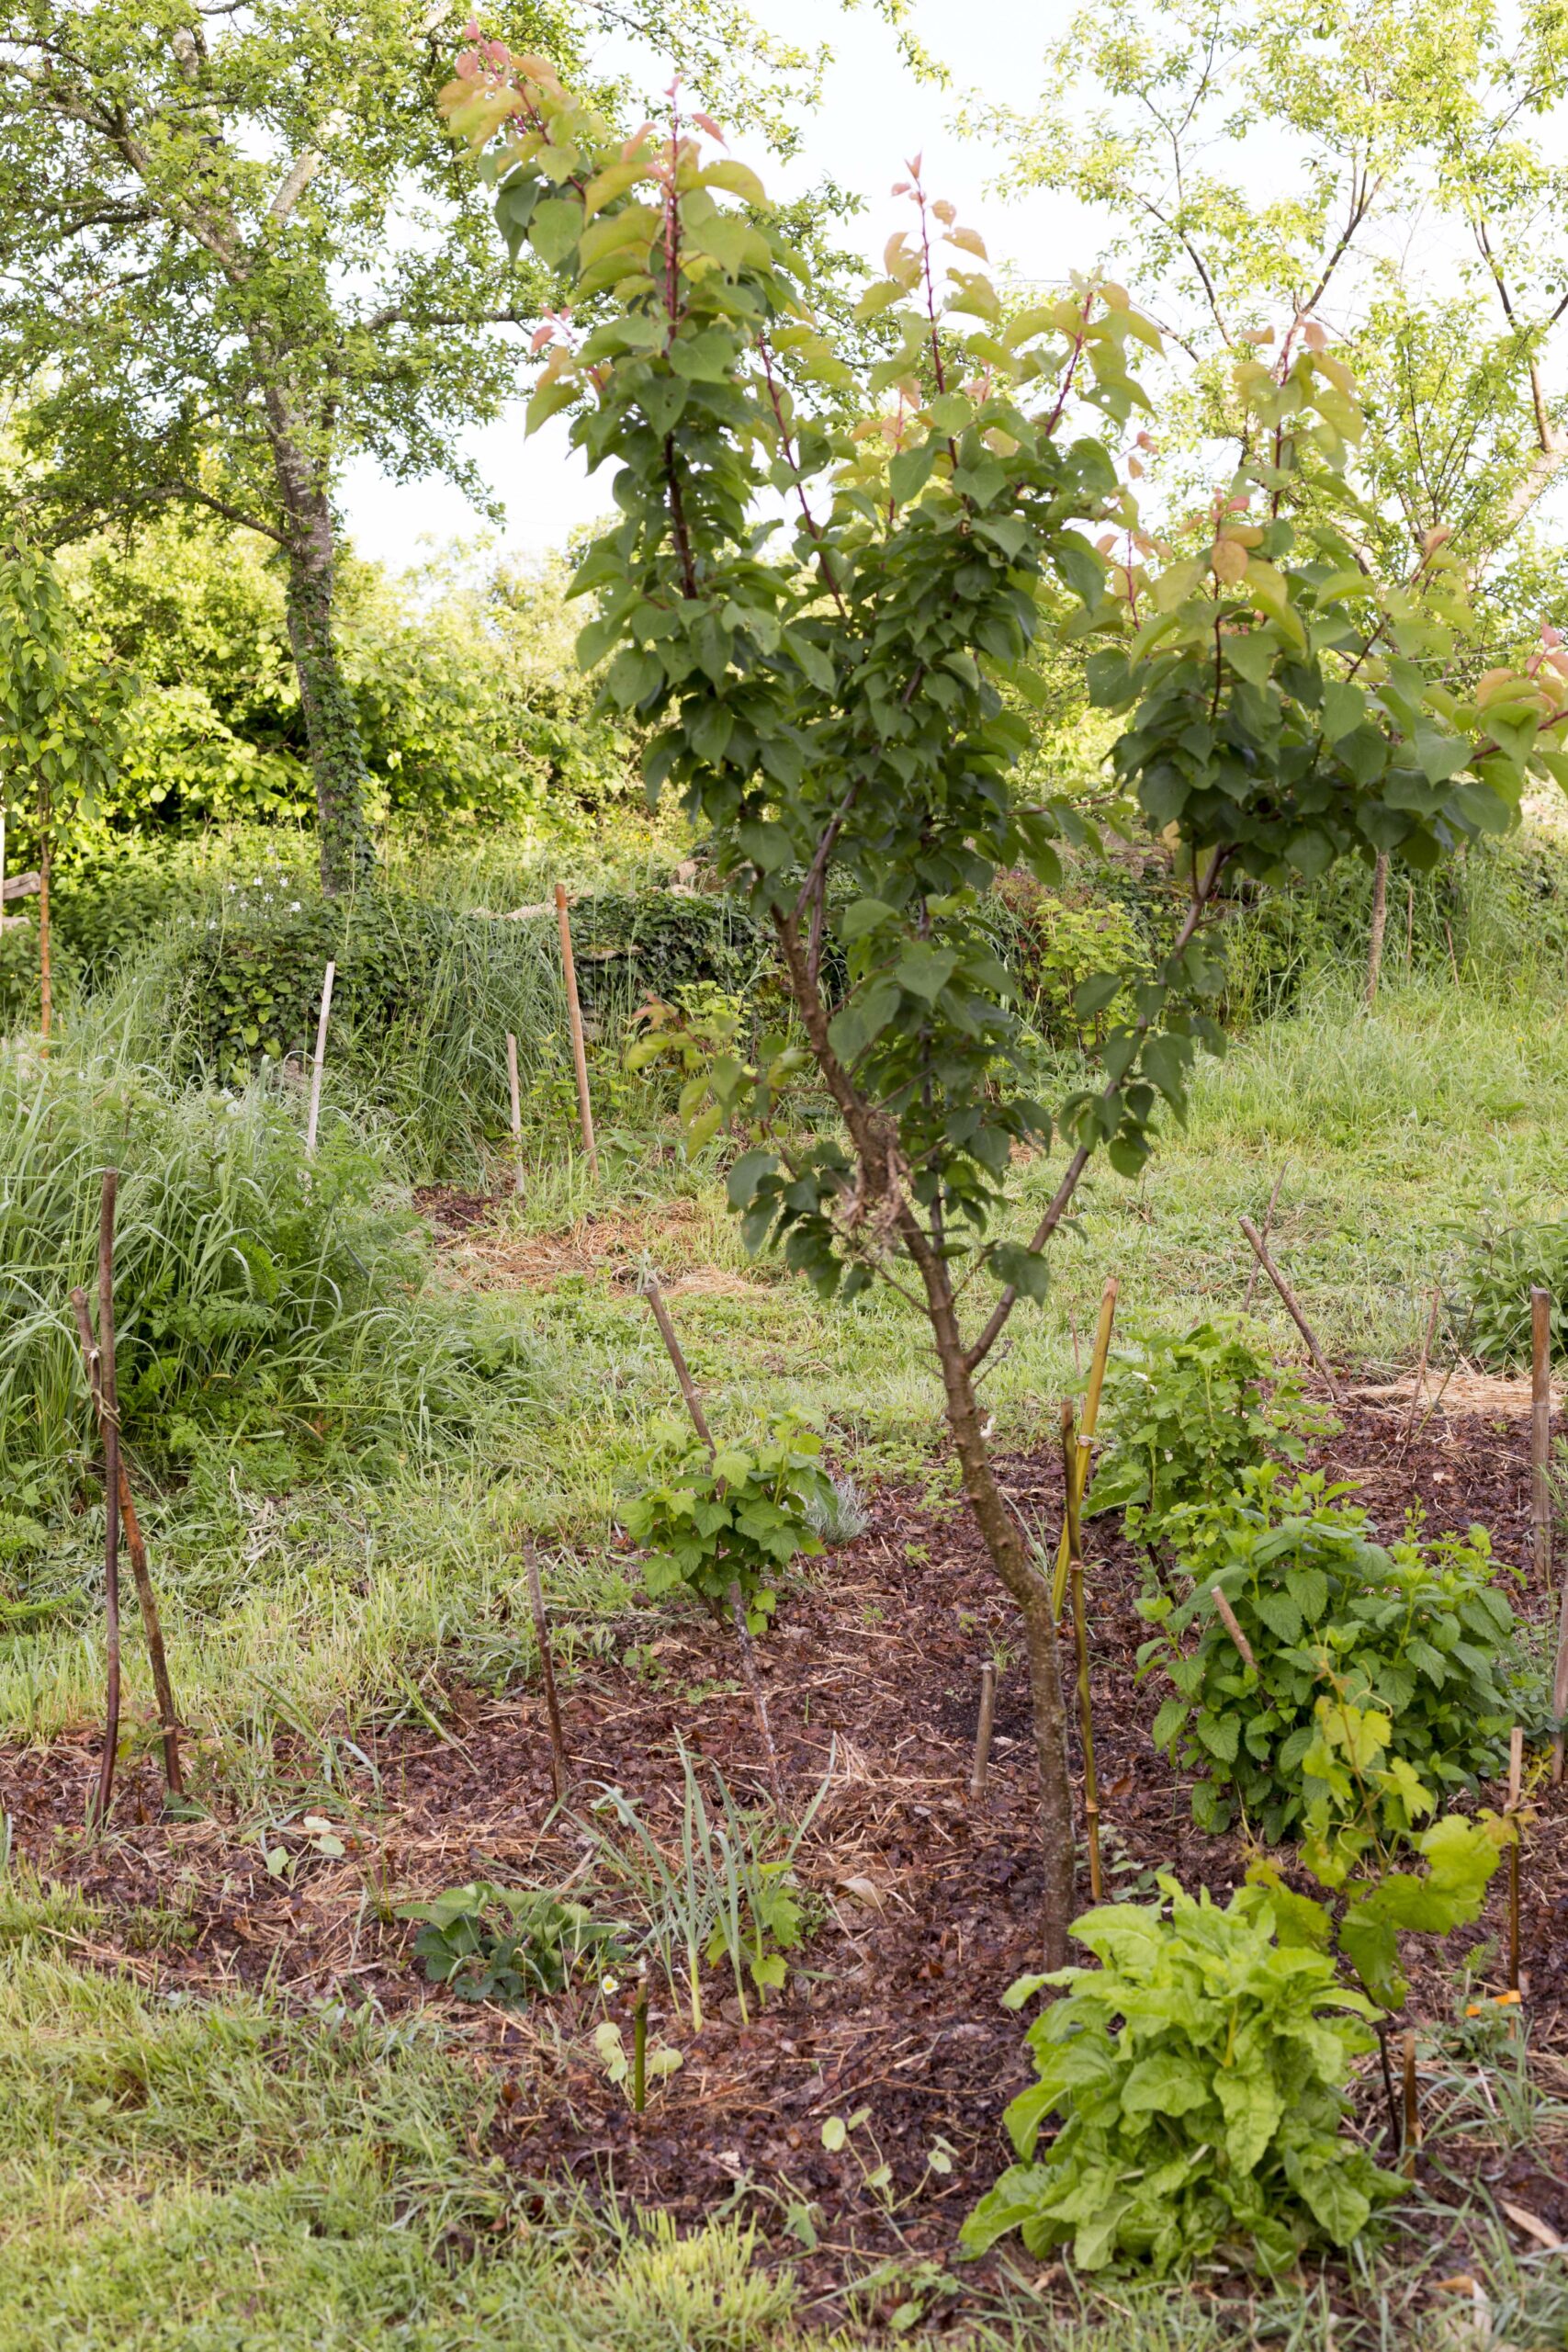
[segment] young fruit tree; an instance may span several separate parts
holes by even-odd
[[[1043,1817],[1045,1958],[1062,1962],[1075,1891],[1073,1815],[1050,1576],[1034,1563],[998,1481],[976,1385],[1021,1300],[1044,1295],[1048,1250],[1094,1159],[1133,1176],[1151,1153],[1161,1103],[1179,1113],[1196,1049],[1223,1043],[1201,1002],[1218,977],[1201,933],[1226,872],[1319,874],[1342,854],[1390,851],[1420,865],[1511,820],[1524,769],[1562,712],[1557,673],[1459,686],[1442,666],[1461,590],[1438,539],[1402,583],[1382,587],[1357,558],[1353,497],[1338,481],[1359,421],[1345,370],[1311,322],[1292,328],[1274,368],[1248,360],[1238,373],[1255,423],[1247,458],[1197,544],[1179,548],[1143,530],[1121,445],[1145,401],[1127,357],[1160,340],[1119,286],[1077,278],[1043,303],[1009,303],[986,277],[982,240],[927,191],[917,159],[896,190],[906,215],[859,310],[877,355],[852,368],[817,329],[804,277],[753,173],[727,155],[716,126],[671,94],[668,121],[623,139],[541,59],[465,51],[442,107],[496,187],[501,221],[570,276],[579,310],[544,320],[529,426],[565,407],[589,463],[612,467],[618,519],[590,548],[573,587],[598,599],[579,655],[608,663],[606,696],[646,731],[649,793],[673,787],[731,883],[774,927],[798,1027],[747,1061],[728,1051],[684,1094],[695,1141],[725,1124],[743,1142],[728,1186],[750,1246],[772,1242],[825,1294],[889,1282],[925,1322],[969,1508],[1025,1629]],[[1069,802],[1021,787],[1033,648],[1048,638],[1086,645],[1095,701],[1126,716],[1113,767],[1149,826],[1177,842],[1190,904],[1154,975],[1105,971],[1078,990],[1084,1018],[1119,1003],[1093,1083],[1047,1105],[981,911],[995,877],[1019,866],[1050,883],[1078,821]],[[836,1132],[802,1138],[779,1100],[811,1064],[837,1112]],[[1316,494],[1298,533],[1292,503],[1305,472],[1333,482],[1342,530]],[[1007,1179],[1019,1156],[1033,1215],[1015,1231]]]

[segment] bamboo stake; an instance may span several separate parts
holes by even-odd
[[[1262,1235],[1266,1243],[1269,1237],[1280,1191],[1289,1164],[1283,1163],[1275,1179],[1267,1206],[1262,1227]],[[1254,1255],[1249,1270],[1244,1297],[1244,1312],[1250,1313],[1258,1270],[1258,1261]]]
[[[1089,1473],[1119,1291],[1119,1277],[1109,1275],[1103,1288],[1088,1385],[1073,1464],[1074,1509],[1080,1510],[1089,1484]],[[1053,1583],[1052,1602],[1054,1622],[1059,1621],[1065,1602],[1070,1563],[1067,1522],[1065,1515]]]
[[[730,1583],[728,1598],[775,1802],[783,1805],[779,1762],[773,1737],[767,1706],[738,1577]],[[656,1275],[647,1269],[639,1278],[639,1286],[649,1304],[699,1440],[712,1457],[717,1453],[705,1415]]]
[[[1517,1817],[1522,1794],[1523,1728],[1517,1724],[1511,1729],[1508,1790],[1506,1810],[1514,1834],[1508,1848],[1508,1985],[1515,1993],[1519,1992],[1520,1957],[1520,1827]]]
[[[113,1795],[119,1728],[121,1672],[118,1565],[120,1456],[114,1315],[114,1247],[118,1171],[110,1169],[104,1171],[101,1190],[98,1264],[98,1350],[105,1452],[105,1611],[107,1669],[105,1740],[96,1796],[94,1824],[100,1828],[107,1823]]]
[[[571,938],[568,894],[564,884],[555,884],[555,898],[578,1094],[582,1141],[594,1183],[599,1182],[599,1168],[591,1104],[583,1029]]]
[[[506,1035],[510,1106],[510,1121],[514,1148],[514,1192],[520,1199],[525,1191],[519,1070],[516,1036],[509,1032]]]
[[[1335,1381],[1314,1335],[1291,1289],[1269,1255],[1266,1243],[1250,1218],[1242,1216],[1240,1226],[1264,1272],[1269,1278],[1308,1347],[1314,1364],[1336,1407],[1339,1406],[1340,1400]]]
[[[1551,1529],[1550,1477],[1551,1441],[1551,1293],[1541,1286],[1532,1286],[1530,1293],[1532,1348],[1532,1401],[1530,1442],[1532,1542],[1534,1567],[1544,1584],[1550,1579],[1551,1560]]]
[[[185,1795],[178,1742],[179,1725],[157,1603],[149,1571],[146,1549],[121,1447],[118,1487],[119,1509],[148,1647],[152,1674],[158,1706],[166,1784],[170,1796],[179,1799]],[[70,1293],[91,1393],[95,1417],[102,1440],[106,1434],[100,1353],[92,1330],[86,1294],[79,1285]]]
[[[983,1800],[986,1792],[988,1760],[994,1728],[996,1691],[996,1669],[994,1662],[988,1661],[982,1665],[979,1711],[976,1728],[970,1788],[971,1802],[977,1804]]]
[[[307,1159],[315,1158],[325,1049],[335,975],[335,961],[329,959],[325,967],[310,1083],[305,1149]]]
[[[1414,2030],[1405,2029],[1402,2036],[1404,2088],[1404,2172],[1407,2178],[1415,2178],[1416,2153],[1421,2143],[1416,2054],[1416,2037]]]
[[[1077,1688],[1083,1761],[1085,1825],[1092,1901],[1097,1905],[1103,1899],[1099,1829],[1100,1815],[1091,1706],[1089,1659],[1085,1611],[1080,1519],[1076,1477],[1077,1450],[1075,1444],[1073,1409],[1065,1400],[1061,1408],[1061,1433],[1066,1490],[1066,1531],[1068,1540],[1070,1577],[1077,1664]]]
[[[1245,1665],[1257,1674],[1257,1658],[1227,1598],[1217,1583],[1211,1587],[1211,1596],[1216,1610]]]
[[[552,1754],[552,1782],[557,1804],[563,1800],[570,1778],[558,1705],[549,1628],[536,1555],[532,1540],[525,1537],[524,1548],[532,1616],[539,1655]]]

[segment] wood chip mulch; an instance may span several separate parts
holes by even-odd
[[[952,2253],[960,2222],[1008,2157],[1001,2109],[1030,2077],[1019,2019],[998,2006],[1003,1989],[1034,1962],[1040,1894],[1026,1678],[1017,1627],[964,1510],[891,1487],[874,1497],[866,1532],[814,1564],[760,1649],[774,1734],[798,1805],[833,1773],[798,1864],[818,1924],[786,1990],[742,2021],[731,1980],[707,1971],[703,2034],[660,1980],[651,1995],[652,2041],[678,2046],[685,2062],[637,2120],[592,2055],[592,2031],[607,2011],[631,2031],[628,1987],[606,1999],[593,1984],[521,2013],[464,2003],[423,1984],[389,1905],[480,1875],[557,1885],[584,1860],[581,1832],[551,1815],[548,1743],[538,1692],[426,1688],[434,1717],[352,1734],[376,1765],[333,1802],[300,1742],[280,1734],[275,1758],[281,1800],[266,1838],[297,1857],[288,1880],[268,1876],[255,1826],[210,1780],[208,1819],[164,1823],[151,1756],[122,1776],[112,1835],[89,1844],[80,1827],[97,1755],[94,1727],[44,1747],[0,1749],[0,1795],[33,1866],[104,1906],[78,1957],[208,1996],[269,1982],[288,2008],[371,1999],[393,2019],[424,2008],[499,2086],[492,2143],[520,2183],[570,2184],[694,2220],[735,2200],[826,2295],[881,2256],[942,2261]],[[729,1639],[695,1613],[648,1606],[615,1622],[562,1623],[563,1705],[581,1807],[604,1784],[621,1789],[670,1846],[678,1840],[681,1740],[717,1766],[746,1802],[763,1802],[757,1730]],[[1224,1899],[1245,1868],[1238,1840],[1200,1835],[1183,1786],[1148,1738],[1160,1690],[1136,1679],[1138,1562],[1102,1521],[1088,1531],[1096,1730],[1111,1885],[1131,1891],[1164,1870]],[[1502,1560],[1524,1569],[1529,1558],[1528,1428],[1515,1418],[1436,1417],[1402,1460],[1399,1408],[1356,1403],[1316,1465],[1358,1483],[1381,1532],[1394,1536],[1418,1503],[1431,1532],[1483,1522]],[[1545,1791],[1528,1842],[1522,1955],[1534,2052],[1568,2089],[1568,1792]],[[1479,2182],[1568,2240],[1568,2160],[1553,2140],[1509,2155],[1483,2137],[1467,2161]],[[990,1789],[979,1807],[966,1794],[981,1662],[1001,1661]],[[1044,1450],[1004,1464],[1010,1492],[1055,1537],[1060,1466]],[[1453,1952],[1416,1971],[1409,2015],[1447,2025],[1461,2004]],[[319,1855],[299,1815],[313,1810],[344,1827],[350,1850],[339,1860]],[[1486,1920],[1454,1944],[1501,1948],[1505,1873],[1497,1874]],[[1517,1602],[1549,1639],[1556,1605],[1524,1577]],[[822,2145],[824,2120],[870,2113],[840,2154]]]

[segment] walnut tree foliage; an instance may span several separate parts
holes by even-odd
[[[1020,1295],[1043,1292],[1047,1246],[1096,1155],[1130,1175],[1149,1157],[1162,1105],[1179,1111],[1195,1052],[1221,1039],[1201,1001],[1215,978],[1201,926],[1220,873],[1310,871],[1395,840],[1421,861],[1510,821],[1523,774],[1560,713],[1556,673],[1490,682],[1483,710],[1442,674],[1462,592],[1452,558],[1431,545],[1404,581],[1380,583],[1359,560],[1346,468],[1359,417],[1346,369],[1314,327],[1238,380],[1255,426],[1246,463],[1216,501],[1202,557],[1180,562],[1141,523],[1122,450],[1147,407],[1134,368],[1161,340],[1119,285],[1089,279],[1005,315],[978,236],[927,192],[916,162],[895,191],[905,218],[859,308],[884,326],[884,352],[856,378],[814,317],[809,288],[755,176],[673,93],[668,119],[624,141],[542,61],[493,48],[466,53],[442,104],[495,187],[502,230],[571,278],[591,320],[556,319],[530,422],[565,408],[591,466],[609,468],[618,517],[589,550],[574,586],[599,602],[579,656],[607,661],[606,698],[645,732],[649,791],[676,791],[733,886],[776,931],[804,1042],[717,1058],[699,1133],[725,1121],[741,1144],[728,1188],[753,1246],[771,1241],[826,1292],[887,1277],[926,1315],[970,1502],[1029,1632],[1047,1860],[1047,1948],[1061,1951],[1071,1905],[1071,1815],[1048,1584],[1032,1567],[992,1474],[974,1385]],[[1016,789],[1032,650],[1043,638],[1092,646],[1095,694],[1126,717],[1114,762],[1154,831],[1172,830],[1191,884],[1188,917],[1153,975],[1098,974],[1077,991],[1085,1015],[1115,1004],[1096,1083],[1048,1104],[1020,1044],[1014,983],[978,923],[982,898],[1005,868],[1055,881],[1073,808]],[[802,1140],[771,1114],[805,1054],[838,1111],[838,1131]],[[1008,1168],[1017,1148],[1057,1156],[1048,1200],[1025,1238],[1005,1231]],[[1298,524],[1283,509],[1303,471],[1322,486]]]

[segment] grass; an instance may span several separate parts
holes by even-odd
[[[242,1813],[331,1791],[369,1721],[439,1708],[444,1675],[506,1681],[533,1662],[517,1563],[521,1530],[536,1532],[571,1640],[589,1647],[627,1589],[613,1533],[616,1487],[680,1420],[657,1334],[614,1265],[648,1251],[665,1278],[694,1368],[724,1427],[752,1430],[792,1403],[824,1423],[842,1467],[945,1482],[938,1394],[907,1309],[890,1295],[833,1307],[742,1252],[712,1167],[685,1168],[658,1119],[627,1132],[592,1191],[558,1106],[533,1136],[528,1198],[502,1214],[502,1239],[520,1255],[572,1227],[609,1262],[482,1294],[407,1258],[394,1150],[335,1123],[314,1191],[298,1164],[298,1107],[285,1094],[179,1098],[105,1025],[78,1032],[45,1075],[14,1055],[0,1063],[0,1420],[8,1509],[42,1530],[0,1554],[0,1724],[6,1736],[34,1740],[96,1715],[103,1691],[96,1584],[101,1538],[63,1289],[89,1263],[96,1172],[111,1148],[126,1168],[122,1254],[132,1377],[157,1351],[138,1300],[195,1298],[282,1218],[302,1220],[265,1348],[243,1321],[187,1345],[174,1401],[154,1388],[131,1442],[151,1489],[145,1514],[182,1708]],[[333,2010],[294,2020],[246,1997],[207,2007],[85,1963],[91,1917],[12,1874],[0,1903],[0,2352],[60,2347],[506,2346],[758,2352],[826,2343],[799,2289],[754,2267],[742,2215],[684,2239],[608,2211],[554,2209],[525,2224],[510,2185],[479,2154],[490,2095],[454,2048]],[[1282,1164],[1278,1253],[1330,1350],[1388,1363],[1415,1353],[1429,1288],[1457,1254],[1449,1227],[1554,1210],[1568,1102],[1568,1026],[1552,999],[1394,979],[1371,1017],[1330,986],[1201,1072],[1190,1117],[1138,1185],[1097,1182],[1043,1309],[1023,1309],[986,1390],[1005,1442],[1044,1440],[1109,1270],[1122,1276],[1124,1324],[1240,1302],[1247,1272],[1236,1216],[1259,1214]],[[1311,2288],[1243,2302],[1090,2297],[1047,2336],[1068,2352],[1200,2352],[1243,2341],[1321,2349],[1421,2345],[1414,2275],[1373,2267],[1365,2329],[1332,2328]],[[1517,2262],[1496,2230],[1487,2290],[1506,2341],[1563,2341],[1568,2318],[1541,2266]],[[976,2347],[1045,2341],[1029,2282],[975,2311]],[[150,1737],[150,1698],[134,1637],[129,1645],[130,1720]],[[1020,1227],[1051,1184],[1043,1161],[1018,1170]],[[321,1318],[312,1301],[328,1279],[348,1285],[349,1315]],[[1281,1354],[1300,1352],[1292,1329],[1260,1289]],[[278,1724],[297,1732],[285,1789],[272,1740]],[[357,1192],[335,1193],[337,1156],[358,1156]],[[285,1407],[305,1390],[322,1434]],[[364,1265],[328,1274],[344,1241]],[[17,1510],[19,1464],[39,1489]]]

